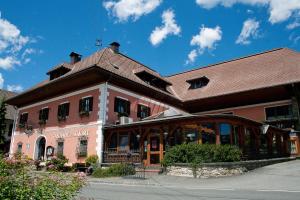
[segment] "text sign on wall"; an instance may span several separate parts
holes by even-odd
[[[87,130],[78,130],[80,131],[71,132],[63,131],[65,132],[56,133],[55,136],[57,138],[62,138],[73,137],[77,137],[88,136],[89,135],[89,131]]]

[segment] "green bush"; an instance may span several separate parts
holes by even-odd
[[[0,158],[0,199],[7,200],[13,199],[16,200],[28,200],[26,199],[37,200],[45,199],[50,200],[66,200],[74,198],[78,190],[84,185],[85,179],[85,175],[80,173],[76,175],[65,175],[61,173],[55,172],[49,174],[43,175],[36,175],[29,170],[33,162],[23,157],[19,157],[17,158],[5,158],[7,159]]]
[[[129,175],[133,175],[135,174],[135,170],[134,166],[127,164],[115,164],[107,168],[98,168],[93,172],[92,176],[98,178],[111,177],[124,176]]]
[[[227,162],[240,161],[242,153],[237,147],[229,145],[223,145],[201,144],[194,144],[188,143],[190,144],[184,144],[175,146],[169,149],[166,153],[162,162],[163,166],[169,166],[175,163],[185,163],[195,165],[202,163],[221,162]]]
[[[60,154],[56,157],[52,157],[50,161],[48,161],[46,165],[48,170],[51,171],[62,171],[64,170],[64,166],[68,161],[68,159],[63,155]]]
[[[87,157],[85,161],[87,165],[96,165],[98,161],[98,156],[96,155],[91,155]]]

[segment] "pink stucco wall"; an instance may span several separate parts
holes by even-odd
[[[213,114],[219,114],[224,113],[233,112],[234,115],[241,116],[255,121],[262,122],[266,120],[265,112],[265,108],[267,107],[271,107],[283,105],[287,105],[289,103],[271,103],[270,101],[270,103],[262,105],[252,106],[241,108],[236,108],[228,109],[220,111],[212,111],[208,113]]]
[[[88,135],[88,155],[92,155],[96,154],[96,143],[98,124],[97,126],[99,108],[98,108],[100,92],[98,88],[90,91],[85,92],[71,96],[47,103],[23,109],[21,108],[19,112],[19,117],[23,112],[28,112],[28,125],[33,125],[33,133],[29,135],[25,134],[23,130],[16,128],[16,133],[14,137],[13,148],[13,152],[16,152],[18,143],[22,142],[22,152],[31,158],[34,158],[35,152],[36,142],[39,137],[45,137],[46,141],[46,147],[49,146],[57,147],[57,138],[64,138],[64,155],[68,158],[70,163],[84,162],[85,158],[78,158],[76,152],[76,148],[79,144],[79,138],[84,135]],[[79,117],[79,100],[87,96],[93,96],[93,110],[88,117]],[[59,122],[57,118],[58,105],[64,102],[70,102],[69,113],[69,117],[63,122]],[[49,107],[49,114],[47,122],[45,126],[40,126],[38,123],[39,119],[39,110],[44,107]]]
[[[152,99],[151,99],[150,103],[149,101],[141,100],[146,97],[143,97],[139,98],[123,93],[119,91],[116,91],[112,89],[108,89],[108,103],[107,118],[107,122],[111,124],[114,124],[118,119],[118,115],[114,111],[114,102],[116,97],[121,97],[129,101],[130,101],[130,116],[128,116],[134,120],[132,121],[137,121],[138,119],[137,114],[138,104],[146,105],[146,106],[150,107],[151,113],[151,115],[153,115],[163,111],[167,109],[166,105],[162,103],[151,103]]]

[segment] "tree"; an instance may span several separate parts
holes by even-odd
[[[5,141],[6,125],[5,121],[6,111],[6,107],[5,98],[2,98],[0,101],[0,145],[3,145]]]

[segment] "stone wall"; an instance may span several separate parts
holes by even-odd
[[[296,159],[294,158],[274,158],[276,159],[272,159],[256,160],[246,161],[222,163],[203,163],[197,167],[191,167],[190,165],[183,163],[178,163],[173,166],[167,167],[166,169],[166,173],[167,175],[176,176],[191,177],[200,178],[221,177],[239,175],[244,173],[250,170],[272,164],[289,161]]]
[[[192,177],[199,178],[221,177],[237,175],[239,175],[247,171],[248,170],[244,167],[229,168],[223,167],[200,167],[196,169],[194,167],[194,169],[190,167],[186,167],[180,166],[182,167],[176,166],[172,166],[167,168],[167,175],[176,176]]]

